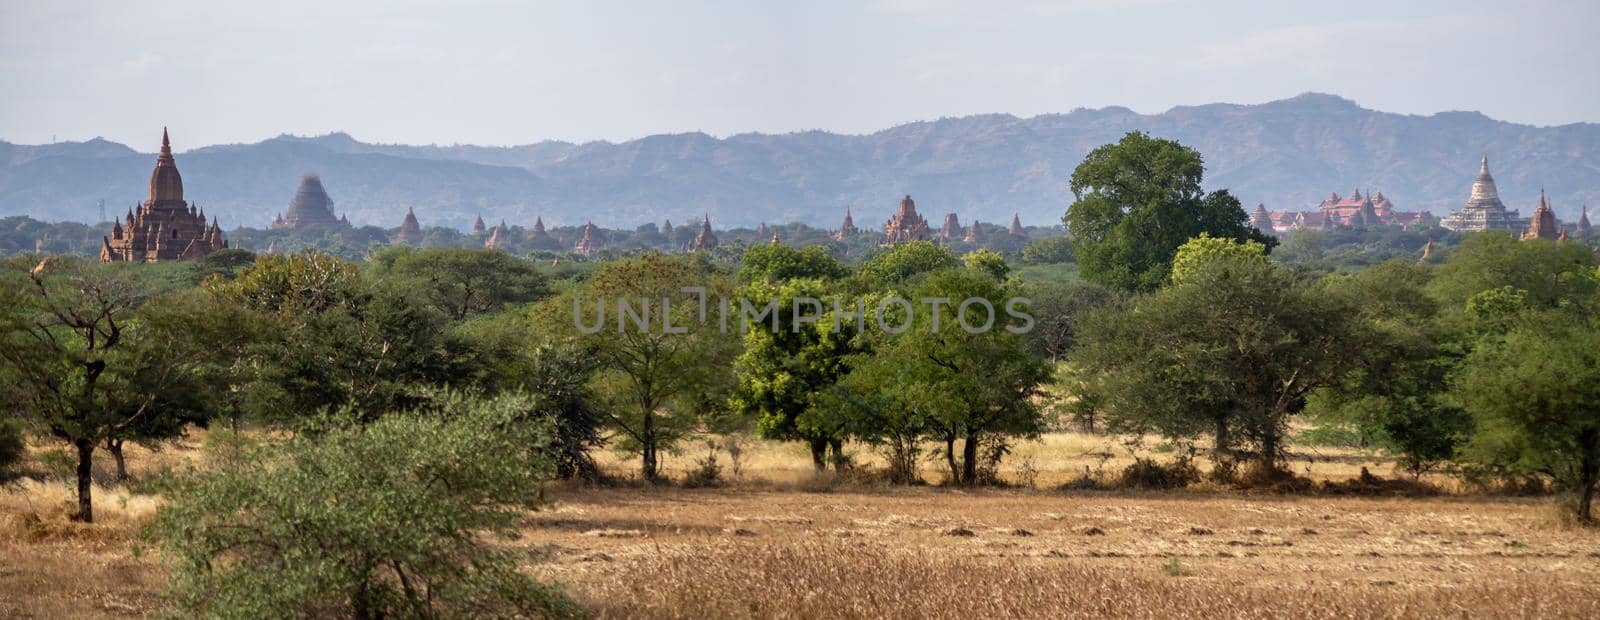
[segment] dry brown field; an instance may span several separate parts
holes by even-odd
[[[1526,617],[1595,617],[1600,609],[1600,532],[1564,525],[1548,498],[1501,498],[1453,492],[1437,497],[1359,497],[1246,493],[1201,485],[1181,492],[1064,491],[1053,488],[1085,471],[1117,471],[1134,455],[1113,438],[1059,433],[1018,447],[1003,472],[1013,483],[1032,478],[1035,487],[964,490],[931,485],[911,488],[815,479],[800,447],[748,441],[736,476],[724,450],[719,454],[728,482],[718,488],[552,486],[550,508],[529,515],[521,536],[501,543],[525,552],[529,570],[558,583],[599,617]],[[97,488],[97,524],[83,526],[64,519],[71,495],[64,480],[14,482],[0,491],[0,617],[79,618],[142,616],[160,608],[163,571],[150,553],[135,554],[139,527],[159,506],[160,498]],[[1390,464],[1371,455],[1304,450],[1290,466],[1308,477],[1335,480],[1355,475],[1363,467],[1388,476]],[[130,460],[135,478],[198,455],[197,437],[159,453],[135,452]],[[668,472],[681,476],[708,448],[692,441],[666,462]],[[632,470],[633,461],[606,453],[606,468],[620,475]],[[870,468],[875,456],[858,449],[855,462]]]

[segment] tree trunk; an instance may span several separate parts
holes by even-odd
[[[954,444],[956,437],[953,433],[946,435],[946,448],[945,452],[948,466],[950,471],[951,481],[959,483],[961,479],[960,473],[960,469],[957,464],[954,455]]]
[[[844,456],[842,452],[842,439],[831,439],[827,441],[831,451],[831,460],[835,472],[841,471],[844,464]]]
[[[75,520],[87,523],[93,523],[92,496],[92,454],[95,448],[94,443],[87,439],[80,439],[73,442],[77,450],[78,460],[76,471],[77,485],[78,513],[74,516]]]
[[[123,449],[124,440],[111,438],[107,439],[107,447],[114,459],[116,470],[116,480],[119,482],[126,482],[129,478],[127,472]]]
[[[643,451],[642,476],[646,482],[655,482],[658,478],[656,442],[653,411],[647,410],[644,415],[642,427],[641,440]]]
[[[817,438],[813,438],[809,442],[814,468],[817,473],[822,473],[826,471],[827,467],[826,453],[828,445],[825,439]]]
[[[963,459],[962,484],[969,486],[977,484],[977,464],[979,440],[977,433],[969,433],[964,442],[963,451]]]
[[[1214,419],[1215,424],[1214,439],[1214,445],[1212,455],[1213,463],[1220,464],[1231,460],[1229,453],[1231,439],[1227,421],[1225,417],[1219,416]]]
[[[1277,430],[1269,427],[1262,434],[1259,459],[1263,472],[1275,472],[1280,440]]]

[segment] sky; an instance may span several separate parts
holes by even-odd
[[[1473,109],[1499,119],[1538,126],[1600,121],[1600,1],[1200,2],[1149,0],[962,2],[941,0],[585,2],[350,0],[312,2],[0,0],[0,140],[33,144],[101,137],[153,151],[161,126],[170,126],[178,150],[216,143],[253,142],[284,133],[313,135],[343,130],[366,142],[510,145],[548,140],[624,140],[652,134],[701,131],[717,136],[811,130],[864,134],[911,121],[984,113],[1026,116],[1116,105],[1147,113],[1211,102],[1260,103],[1311,91],[1342,95],[1368,108],[1410,114]]]

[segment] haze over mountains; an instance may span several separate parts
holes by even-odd
[[[1014,211],[1029,225],[1056,225],[1071,198],[1067,180],[1086,152],[1134,129],[1181,141],[1205,155],[1208,189],[1229,188],[1248,208],[1263,202],[1271,209],[1311,209],[1332,191],[1381,190],[1402,210],[1429,210],[1441,216],[1462,204],[1485,152],[1507,206],[1530,213],[1544,187],[1563,221],[1575,220],[1581,204],[1600,205],[1600,123],[1537,127],[1497,121],[1475,112],[1444,112],[1424,117],[1371,111],[1334,95],[1306,94],[1260,105],[1210,104],[1145,115],[1117,107],[1023,118],[998,114],[909,123],[867,135],[843,135],[817,131],[778,135],[742,134],[720,139],[700,133],[656,135],[620,143],[544,142],[516,147],[386,145],[363,143],[343,133],[307,138],[286,135],[253,144],[185,148],[181,119],[169,119],[187,197],[221,218],[222,225],[265,227],[287,204],[304,172],[319,172],[338,210],[359,225],[396,226],[410,205],[425,224],[466,228],[475,216],[529,225],[537,214],[551,225],[593,222],[618,229],[669,218],[682,223],[708,211],[717,227],[796,221],[834,227],[849,204],[861,225],[881,226],[902,194],[912,194],[927,218],[957,211],[963,221],[1007,222]],[[152,125],[150,143],[127,146],[103,140],[30,146],[0,141],[0,215],[26,214],[40,219],[94,221],[102,198],[109,218],[143,199],[160,130]]]

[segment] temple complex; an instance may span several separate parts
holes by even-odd
[[[1315,230],[1328,230],[1339,227],[1356,227],[1387,226],[1403,228],[1429,224],[1435,218],[1428,211],[1412,212],[1395,210],[1391,200],[1380,191],[1363,194],[1359,188],[1346,197],[1340,197],[1336,192],[1332,193],[1313,210],[1305,211],[1266,211],[1263,205],[1258,205],[1257,211],[1251,215],[1250,223],[1260,231],[1281,233],[1304,229]]]
[[[847,206],[847,211],[840,228],[834,232],[831,236],[834,240],[842,241],[859,233],[859,229],[853,224],[853,219],[851,209]]]
[[[1541,190],[1539,203],[1534,212],[1528,225],[1521,236],[1521,240],[1542,239],[1554,241],[1564,236],[1564,232],[1560,227],[1555,217],[1554,212],[1547,202],[1544,191]]]
[[[395,245],[403,244],[412,245],[420,245],[423,240],[423,234],[419,223],[414,213],[413,209],[408,207],[407,213],[403,220],[402,224],[390,244]]]
[[[590,255],[599,250],[603,244],[598,236],[596,227],[589,221],[584,227],[580,238],[574,246],[574,252],[586,256]]]
[[[149,182],[148,200],[126,214],[126,226],[122,217],[116,219],[110,236],[103,237],[100,258],[103,262],[148,262],[199,259],[215,251],[229,247],[213,217],[208,227],[203,210],[184,200],[181,176],[175,164],[166,130],[164,127],[161,148]]]
[[[700,231],[692,241],[688,249],[691,251],[710,250],[715,249],[718,245],[718,238],[713,234],[709,219],[709,215],[705,214]]]
[[[1477,231],[1497,229],[1515,230],[1520,227],[1520,217],[1517,211],[1507,209],[1501,201],[1494,181],[1487,166],[1487,155],[1481,160],[1480,171],[1472,186],[1470,195],[1462,209],[1451,213],[1441,222],[1441,226],[1451,231]]]
[[[938,238],[942,241],[951,241],[962,236],[963,232],[956,213],[948,213],[945,217],[944,222],[938,234]]]
[[[893,245],[913,241],[924,241],[930,239],[930,229],[925,219],[916,212],[915,205],[908,193],[903,198],[895,215],[886,222],[883,245]]]
[[[350,225],[347,218],[335,218],[333,203],[316,173],[308,173],[303,176],[298,189],[290,201],[287,215],[279,214],[271,225],[272,230],[292,230],[319,227],[346,227]]]

